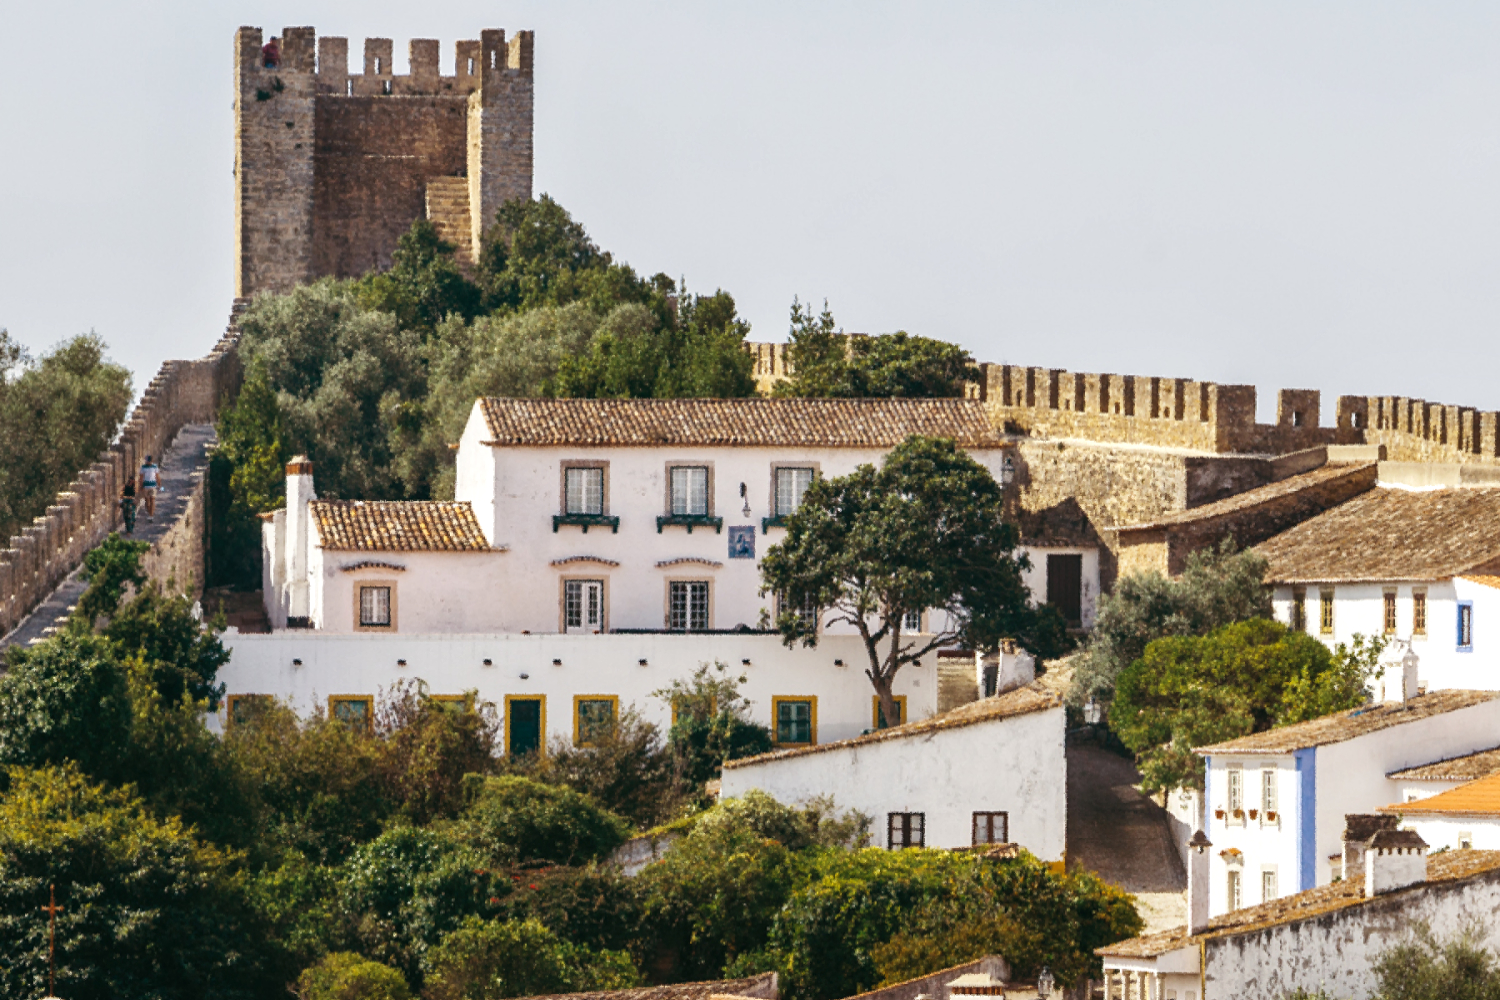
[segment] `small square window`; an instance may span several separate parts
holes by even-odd
[[[591,746],[600,737],[608,734],[613,728],[617,720],[618,696],[576,696],[575,701],[575,744],[579,746]]]
[[[564,585],[564,613],[565,631],[570,633],[589,634],[601,631],[603,626],[603,580],[565,580]]]
[[[391,588],[387,586],[362,586],[360,590],[360,627],[389,627],[391,623],[390,604]]]
[[[358,732],[369,732],[373,727],[373,697],[353,695],[329,697],[329,718],[346,725]]]
[[[814,473],[813,468],[795,468],[781,467],[776,469],[775,514],[779,517],[789,516],[796,511],[813,479]]]
[[[819,610],[815,603],[804,595],[803,599],[799,602],[795,603],[789,600],[785,594],[778,594],[778,600],[779,612],[784,613],[792,613],[797,619],[799,626],[810,631],[817,631],[819,620]]]
[[[708,467],[690,466],[673,466],[670,471],[670,512],[674,515],[700,515],[705,516],[709,513],[708,500]]]
[[[901,628],[904,633],[922,633],[922,613],[919,609],[914,611],[908,611],[903,614]]]
[[[773,697],[773,711],[775,722],[775,739],[778,744],[811,745],[816,741],[816,700],[812,698]]]
[[[1473,836],[1471,832],[1465,831],[1460,831],[1457,835],[1458,849],[1463,850],[1468,850],[1473,848]]]
[[[604,469],[597,467],[579,467],[565,469],[565,514],[603,515],[603,491]]]
[[[925,814],[917,812],[909,813],[888,813],[888,849],[893,850],[912,848],[920,848],[925,846]]]
[[[1277,879],[1277,873],[1275,869],[1267,869],[1262,871],[1262,902],[1269,902],[1278,898]]]
[[[972,814],[972,843],[976,845],[1008,842],[1008,814],[1004,812],[985,812],[977,811]]]
[[[230,727],[252,722],[262,714],[271,708],[275,700],[271,695],[257,694],[238,694],[227,696],[227,720]]]
[[[889,727],[878,695],[872,697],[872,728],[877,730]],[[907,721],[906,714],[907,695],[893,695],[897,718],[894,725],[902,725]]]
[[[706,631],[709,627],[709,581],[675,581],[670,583],[668,625],[669,629],[679,631]]]

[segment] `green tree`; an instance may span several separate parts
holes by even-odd
[[[1262,731],[1304,717],[1310,705],[1338,710],[1362,705],[1368,695],[1363,689],[1346,687],[1329,649],[1309,635],[1263,618],[1223,626],[1206,636],[1170,636],[1150,642],[1141,658],[1119,675],[1110,715],[1111,727],[1138,758],[1145,791],[1152,792],[1181,787],[1202,787],[1202,760],[1192,748]]]
[[[564,208],[544,192],[538,199],[515,199],[501,206],[482,246],[477,279],[484,293],[483,310],[492,313],[511,313],[581,301],[601,316],[623,302],[655,303],[665,309],[664,293],[671,281],[661,274],[649,281],[639,278],[628,265],[616,263],[608,252],[601,250]]]
[[[132,712],[127,676],[110,641],[86,631],[69,629],[36,646],[12,646],[7,655],[8,670],[0,679],[0,764],[38,767],[76,761],[86,773],[99,777],[117,777],[130,743]]]
[[[351,952],[340,952],[327,955],[321,961],[305,970],[298,979],[294,991],[299,1000],[411,1000],[412,993],[404,977],[397,970]]]
[[[7,959],[0,967],[0,995],[39,996],[48,984],[48,924],[37,916],[53,884],[62,910],[57,919],[57,993],[79,1000],[129,998],[217,998],[265,996],[275,988],[259,925],[244,901],[242,884],[231,857],[200,842],[176,819],[157,820],[128,792],[89,783],[76,768],[9,769],[9,790],[0,801],[0,951]]]
[[[1104,595],[1086,648],[1073,660],[1074,680],[1068,699],[1079,706],[1093,696],[1106,701],[1113,695],[1118,675],[1141,657],[1150,641],[1167,636],[1201,636],[1230,623],[1272,616],[1270,591],[1263,583],[1267,562],[1254,550],[1236,551],[1232,539],[1217,547],[1191,553],[1180,579],[1170,579],[1154,572],[1128,575],[1118,580],[1111,594]]]
[[[457,817],[465,805],[464,784],[466,775],[487,773],[495,770],[499,724],[491,704],[480,703],[472,690],[459,702],[436,702],[428,696],[424,683],[396,684],[376,713],[375,730],[381,741],[378,776],[387,797],[408,821],[418,824]]]
[[[356,285],[361,301],[369,308],[394,315],[401,328],[431,334],[441,322],[452,314],[469,321],[480,311],[481,290],[463,274],[456,261],[454,246],[441,239],[433,222],[419,218],[399,239],[392,256],[392,266],[385,272],[368,274]]]
[[[749,718],[750,702],[738,692],[746,677],[729,677],[727,664],[716,662],[712,667],[702,663],[687,681],[675,679],[666,687],[653,692],[653,696],[666,701],[672,709],[673,721],[668,738],[668,748],[675,759],[678,772],[694,791],[702,788],[706,782],[720,778],[724,761],[766,752],[774,748],[770,730]]]
[[[430,972],[426,994],[436,1000],[492,1000],[552,993],[626,989],[640,984],[640,975],[624,952],[594,951],[559,938],[538,921],[488,921],[471,916],[428,954]]]
[[[0,328],[0,538],[17,534],[31,519],[44,513],[58,492],[105,451],[124,420],[132,394],[130,371],[106,359],[106,343],[93,333],[70,338],[36,360]]]
[[[229,662],[230,654],[217,636],[222,622],[205,627],[194,615],[192,604],[185,595],[165,596],[158,585],[153,582],[144,585],[138,595],[112,617],[104,633],[118,648],[122,657],[138,659],[147,674],[148,682],[166,701],[176,703],[185,697],[195,702],[204,702],[208,711],[217,711],[225,686],[216,682],[217,671]]]
[[[549,394],[562,397],[625,398],[743,397],[756,395],[752,358],[743,345],[750,325],[737,317],[734,299],[721,289],[712,296],[684,296],[676,313],[662,316],[639,304],[617,306],[602,323],[586,352],[562,360],[555,377],[546,384]]]
[[[479,316],[470,324],[453,315],[440,324],[424,350],[428,361],[430,391],[421,405],[421,420],[399,427],[395,443],[396,471],[405,483],[429,483],[433,498],[451,499],[454,493],[455,453],[449,446],[459,441],[479,397],[535,397],[543,395],[544,384],[556,374],[563,360],[583,351],[601,322],[600,316],[582,302],[560,307],[545,306],[514,315]]]
[[[594,803],[590,798],[568,787],[550,786],[518,776],[481,778],[471,781],[473,799],[456,829],[462,839],[497,865],[542,861],[571,866],[605,859],[630,836],[628,823]]]
[[[884,398],[962,398],[965,383],[978,381],[981,374],[966,351],[953,344],[900,331],[885,336],[843,335],[826,303],[818,316],[793,298],[788,354],[791,376],[775,385],[775,395],[785,397]]]
[[[427,390],[422,331],[402,328],[394,315],[366,308],[353,285],[325,279],[283,295],[258,295],[242,319],[241,356],[249,373],[263,366],[269,387],[277,393],[274,412],[261,396],[236,404],[231,421],[247,441],[258,442],[269,461],[271,442],[281,442],[277,455],[304,453],[314,462],[319,496],[336,498],[393,499],[425,495],[425,484],[405,484],[395,475],[391,436],[411,415],[410,402],[424,397]],[[248,510],[270,485],[269,468],[260,467],[255,477],[245,482],[243,500]],[[274,417],[280,426],[264,425]]]
[[[784,805],[763,791],[752,789],[743,796],[724,799],[699,816],[693,828],[700,836],[711,837],[718,831],[726,835],[734,831],[744,831],[778,842],[794,852],[817,847],[842,848],[861,848],[869,845],[872,818],[857,811],[839,811],[832,796],[819,796],[795,806]]]
[[[539,869],[512,870],[511,892],[501,897],[494,910],[497,919],[538,920],[559,937],[594,950],[621,950],[630,948],[638,939],[641,920],[641,894],[637,881],[614,864],[591,864],[581,867],[550,866]]]
[[[280,405],[265,364],[251,362],[235,404],[222,410],[217,427],[218,445],[209,462],[209,538],[206,573],[210,585],[232,585],[244,590],[261,586],[261,522],[256,516],[284,505],[285,467],[292,454],[286,442]]]
[[[145,584],[146,576],[140,564],[141,557],[150,549],[150,544],[143,541],[128,540],[112,531],[103,542],[85,554],[80,577],[90,585],[79,598],[75,616],[90,627],[100,615],[113,615],[118,609],[127,585],[138,589]]]
[[[879,469],[865,464],[846,476],[817,480],[810,486],[799,509],[788,519],[786,538],[768,549],[761,566],[764,589],[790,598],[783,601],[775,624],[787,643],[817,644],[818,622],[797,612],[804,602],[816,608],[824,622],[849,624],[860,634],[867,652],[869,676],[887,719],[897,718],[892,686],[900,669],[943,647],[959,644],[972,649],[994,649],[1002,637],[1024,634],[1035,619],[1021,575],[1026,559],[1015,554],[1018,532],[1004,519],[1002,491],[989,472],[948,440],[912,436],[890,452]],[[902,623],[906,614],[941,609],[943,629],[917,637],[903,636]]]
[[[1382,671],[1378,661],[1387,644],[1385,638],[1355,634],[1352,644],[1338,643],[1333,652],[1331,668],[1316,674],[1306,669],[1290,680],[1283,692],[1278,724],[1285,725],[1318,718],[1359,705],[1370,699],[1373,679]]]
[[[544,757],[531,763],[535,778],[551,783],[565,785],[590,797],[594,802],[638,827],[649,827],[670,819],[682,802],[683,794],[672,756],[666,749],[657,726],[644,720],[633,706],[620,713],[618,718],[592,732],[586,745],[577,745],[560,735],[553,738]]]
[[[1486,935],[1481,925],[1470,925],[1447,940],[1439,940],[1424,921],[1414,925],[1410,939],[1383,952],[1373,966],[1378,984],[1374,1000],[1497,1000],[1500,996],[1500,965],[1493,951],[1483,944]]]

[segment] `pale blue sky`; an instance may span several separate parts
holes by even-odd
[[[238,25],[312,24],[322,34],[394,37],[402,72],[407,38],[438,37],[449,60],[453,42],[486,27],[536,30],[536,189],[558,197],[606,248],[643,271],[685,274],[694,290],[730,289],[760,339],[783,339],[791,296],[829,302],[846,329],[910,331],[961,342],[983,360],[1258,384],[1264,413],[1276,386],[1406,395],[1500,409],[1495,330],[1500,316],[1500,6],[1474,3],[662,3],[120,2],[49,2],[0,6],[0,325],[36,349],[94,327],[144,384],[161,359],[203,354],[222,327],[232,291],[231,35]]]

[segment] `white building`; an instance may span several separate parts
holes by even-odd
[[[875,818],[877,842],[892,850],[907,847],[955,848],[988,843],[1016,843],[1048,863],[1065,860],[1066,794],[1065,717],[1061,697],[1030,684],[921,721],[815,747],[786,749],[726,763],[722,778],[722,795],[735,797],[757,788],[786,803],[831,794],[841,807],[856,809]]]
[[[1391,772],[1491,747],[1500,728],[1500,694],[1490,691],[1445,690],[1363,707],[1197,749],[1206,763],[1205,813],[1200,827],[1216,845],[1211,861],[1208,900],[1211,914],[1219,915],[1329,883],[1341,870],[1341,841],[1347,814],[1371,813],[1396,799],[1399,786],[1388,777]]]
[[[1414,831],[1435,850],[1500,850],[1500,772],[1491,774],[1428,797],[1401,801],[1380,809],[1381,814],[1399,818],[1401,827]]]
[[[1497,688],[1495,668],[1500,644],[1489,648],[1486,624],[1500,621],[1500,507],[1500,488],[1456,485],[1418,487],[1392,480],[1391,463],[1381,463],[1381,480],[1376,487],[1255,547],[1270,561],[1267,582],[1273,584],[1276,618],[1330,643],[1350,642],[1355,634],[1401,641],[1421,656],[1420,683],[1427,688]]]
[[[814,477],[844,475],[862,464],[878,464],[890,449],[912,434],[951,437],[998,479],[1004,479],[1007,449],[977,400],[595,400],[478,399],[458,447],[455,503],[316,501],[310,464],[300,458],[289,467],[288,508],[269,516],[264,531],[266,601],[273,628],[308,627],[331,634],[375,629],[387,633],[519,633],[755,629],[777,612],[772,598],[760,594],[759,557],[785,534],[781,525]],[[1039,600],[1051,595],[1083,628],[1092,625],[1099,589],[1098,552],[1092,548],[1030,548],[1025,581]],[[913,632],[941,626],[924,614]]]
[[[1396,791],[1395,803],[1415,802],[1462,786],[1500,771],[1500,746],[1426,764],[1394,771],[1387,775]]]
[[[1381,829],[1351,847],[1363,860],[1340,881],[1209,919],[1205,896],[1192,893],[1195,884],[1201,885],[1218,844],[1200,838],[1189,854],[1197,864],[1189,867],[1190,924],[1096,949],[1105,968],[1104,1000],[1280,1000],[1296,990],[1358,1000],[1370,997],[1377,986],[1372,966],[1383,952],[1410,939],[1411,928],[1421,920],[1442,940],[1475,926],[1481,928],[1484,947],[1500,947],[1500,932],[1492,918],[1500,903],[1500,852],[1473,850],[1428,855],[1425,842],[1411,831]]]

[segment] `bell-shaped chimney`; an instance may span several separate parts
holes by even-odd
[[[1213,846],[1200,828],[1188,842],[1188,888],[1189,934],[1197,934],[1207,929],[1209,922],[1209,866],[1210,860],[1209,849]]]

